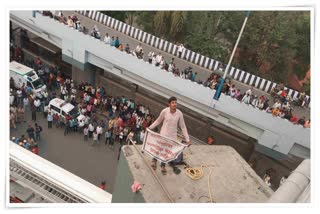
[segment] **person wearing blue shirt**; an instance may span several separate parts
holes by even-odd
[[[113,45],[117,48],[118,48],[120,44],[119,39],[117,36],[116,39],[114,43],[116,45]]]
[[[195,80],[197,73],[197,72],[193,73],[192,74],[191,80],[194,81],[195,81]]]
[[[101,98],[102,97],[104,97],[105,93],[105,89],[102,87],[100,91]]]
[[[25,92],[27,93],[28,96],[30,94],[32,89],[31,88],[31,87],[27,85],[25,88]]]
[[[30,142],[28,141],[24,144],[24,148],[28,150],[30,150],[31,146]]]
[[[13,137],[12,138],[12,142],[16,143],[17,145],[19,142],[19,138]]]
[[[107,130],[105,133],[105,145],[109,144],[110,145],[111,131],[112,130]]]
[[[126,102],[126,98],[123,96],[122,95],[121,101],[124,105]]]
[[[130,107],[133,111],[135,107],[135,104],[131,99],[130,102],[131,100]]]

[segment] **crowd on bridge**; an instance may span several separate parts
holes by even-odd
[[[26,123],[26,113],[30,112],[34,125],[29,121],[27,131],[28,137],[23,133],[20,137],[13,137],[12,141],[35,153],[38,153],[38,142],[42,131],[42,127],[36,123],[38,115],[41,114],[48,120],[48,131],[54,123],[56,128],[64,129],[64,135],[68,135],[74,133],[82,133],[84,141],[91,140],[91,145],[98,144],[104,138],[104,145],[109,145],[110,149],[114,147],[114,142],[118,142],[121,144],[128,143],[132,140],[138,143],[142,143],[146,127],[150,126],[155,118],[151,113],[149,108],[123,96],[109,96],[103,86],[93,87],[90,83],[84,82],[76,86],[72,79],[63,77],[58,67],[51,67],[43,64],[39,58],[35,61],[26,61],[26,65],[34,68],[34,69],[48,87],[49,91],[42,91],[39,96],[35,96],[28,85],[24,85],[20,88],[15,88],[14,80],[10,78],[10,127],[16,130],[16,124]],[[279,96],[273,106],[270,106],[267,98],[263,95],[258,98],[253,92],[253,87],[242,94],[232,85],[228,85],[223,92],[232,98],[251,106],[272,114],[274,116],[282,117],[306,128],[310,128],[310,119],[300,118],[292,114],[292,110],[281,90]],[[50,100],[57,97],[72,104],[78,109],[79,113],[85,116],[83,120],[79,121],[75,118],[67,117],[52,113],[48,105]]]
[[[305,93],[301,93],[299,97],[294,101],[282,85],[277,85],[276,88],[272,89],[271,95],[275,95],[274,104],[270,104],[270,100],[264,95],[259,97],[253,93],[253,87],[244,92],[236,88],[236,86],[229,81],[226,80],[222,88],[222,93],[236,100],[271,114],[271,116],[285,118],[295,124],[298,124],[306,128],[310,127],[310,120],[303,117],[299,118],[295,115],[292,112],[294,105],[303,106],[308,106],[308,101],[306,98]],[[38,74],[47,85],[49,89],[61,87],[61,94],[64,94],[63,99],[74,104],[77,95],[71,92],[77,89],[68,87],[63,90],[62,84],[67,84],[69,83],[62,83],[63,79],[61,73],[57,67],[50,67],[40,63],[40,58],[35,62],[26,62],[28,67],[34,67]],[[192,72],[192,67],[188,67],[181,72],[174,62],[174,56],[168,64],[160,53],[148,52],[148,61],[150,64],[168,72],[172,72],[176,76],[194,81],[196,81],[197,72]],[[143,60],[144,53],[141,43],[133,50],[129,47],[129,44],[123,45],[118,37],[109,36],[107,32],[103,40],[106,45],[109,45],[133,55]],[[100,106],[101,102],[109,102],[108,109],[106,110],[110,111],[114,105],[109,103],[116,102],[117,111],[120,107],[128,109],[124,106],[131,104],[119,102],[117,98],[105,98],[100,96],[94,99],[98,104],[87,103],[86,99],[89,95],[92,98],[97,96],[97,94],[86,93],[86,97],[80,96],[82,100],[79,104],[80,109],[87,106],[91,107],[95,110],[96,106]],[[80,21],[76,15],[65,17],[61,11],[56,16],[50,12],[43,11],[44,14],[56,19],[69,26],[84,32],[86,28],[81,26]],[[222,78],[218,74],[212,73],[207,80],[203,82],[199,81],[199,83],[214,90],[216,90]],[[94,26],[90,33],[94,37],[98,39],[102,39],[98,27]],[[179,45],[178,57],[181,57],[181,54],[184,49],[183,45]],[[54,95],[50,96],[44,92],[43,96],[48,100],[54,97]],[[21,61],[19,54],[13,54]],[[98,88],[94,90],[101,90],[104,94],[104,89]],[[40,105],[44,106],[45,102],[42,100]],[[79,93],[85,92],[79,88]],[[21,98],[18,98],[19,102],[21,104]],[[218,69],[223,70],[223,66]],[[82,103],[84,99],[86,102]],[[89,110],[87,114],[91,113]]]
[[[297,115],[293,115],[293,109],[292,98],[288,94],[286,89],[282,88],[277,93],[274,97],[274,103],[272,106],[269,102],[269,99],[264,95],[258,96],[254,94],[252,87],[243,93],[238,89],[236,89],[235,84],[231,85],[230,83],[226,83],[226,84],[222,91],[225,95],[229,96],[234,99],[238,100],[238,101],[254,108],[256,108],[270,114],[274,117],[277,117],[289,120],[294,124],[302,125],[305,128],[310,128],[311,119],[307,119],[303,116],[299,118]],[[305,94],[301,93],[298,99],[303,103],[306,103],[302,101],[305,100]]]

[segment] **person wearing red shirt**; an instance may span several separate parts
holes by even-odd
[[[143,129],[145,130],[147,128],[148,124],[146,119],[144,117],[142,124]]]
[[[41,63],[41,61],[39,57],[38,57],[36,61],[36,64],[39,66]]]
[[[292,123],[296,124],[298,121],[298,117],[296,116],[292,116],[290,120]]]
[[[31,149],[32,153],[39,155],[38,154],[38,146],[35,146]]]
[[[287,91],[286,90],[282,90],[281,94],[279,95],[283,98],[287,96]]]
[[[91,95],[89,103],[92,105],[94,104],[94,102],[95,98],[92,96]]]
[[[57,113],[56,113],[53,115],[53,119],[55,123],[57,128],[59,128],[59,119],[60,119]]]
[[[99,92],[95,92],[97,93],[95,95],[97,99],[100,99],[101,97]]]
[[[118,127],[123,127],[123,119],[120,117],[118,117],[117,123]]]
[[[105,186],[106,182],[104,181],[102,181],[99,188],[102,188],[100,189],[105,190]]]

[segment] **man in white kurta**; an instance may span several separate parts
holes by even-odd
[[[184,136],[185,140],[187,143],[187,145],[191,145],[190,141],[186,126],[184,120],[183,115],[181,111],[177,109],[177,100],[175,97],[171,97],[168,101],[169,107],[166,108],[162,110],[159,116],[153,123],[149,128],[149,129],[153,129],[163,122],[160,133],[161,135],[169,138],[176,141],[177,139],[177,132],[178,124],[181,129]],[[161,170],[164,175],[166,171],[165,168],[165,163],[161,163]],[[152,166],[155,170],[156,166],[156,159],[153,159],[153,164]]]

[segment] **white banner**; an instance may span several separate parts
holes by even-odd
[[[161,135],[152,131],[149,129],[147,129],[145,134],[144,139],[142,150],[146,153],[153,157],[162,162],[167,163],[176,159],[178,156],[184,149],[187,145],[181,143],[168,138]]]

